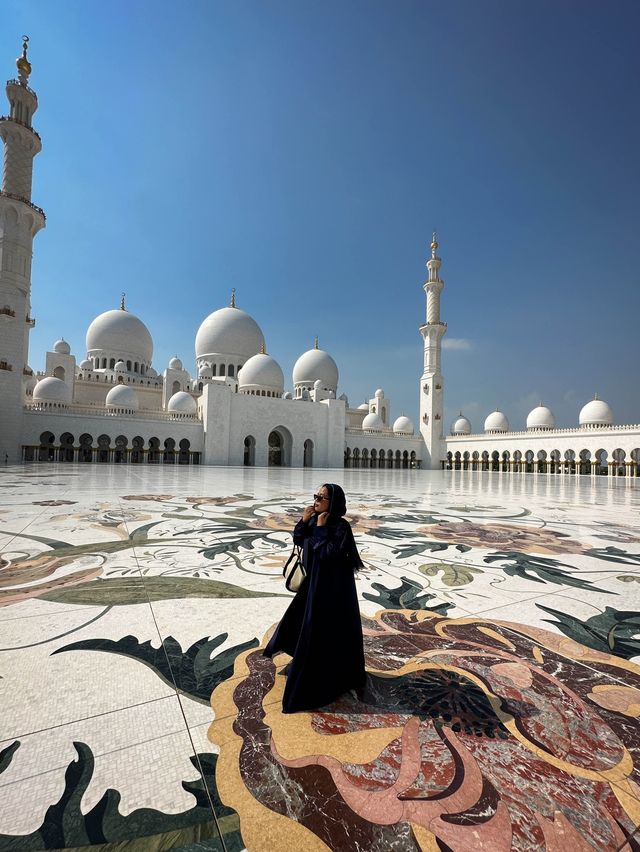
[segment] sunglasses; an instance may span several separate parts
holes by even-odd
[[[321,502],[324,500],[329,500],[328,496],[324,496],[316,494],[314,494],[313,497],[314,502]]]

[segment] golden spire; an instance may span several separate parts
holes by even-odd
[[[264,341],[261,343],[260,354],[266,354],[266,350],[265,343]]]
[[[439,246],[439,245],[437,241],[437,234],[435,230],[434,229],[432,236],[431,248],[432,256],[434,259],[436,257],[436,253]]]
[[[319,349],[319,345],[318,336],[315,337],[314,347],[316,350]]]
[[[121,293],[120,310],[124,311],[126,310],[125,303],[125,293],[123,292]]]
[[[235,288],[232,288],[231,293],[230,307],[236,308],[235,291],[236,293]]]
[[[26,85],[28,78],[32,71],[32,67],[27,57],[27,53],[29,38],[27,35],[23,35],[23,49],[22,56],[16,59],[16,65],[18,70],[20,82],[24,83]]]

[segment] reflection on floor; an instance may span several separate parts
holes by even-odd
[[[640,569],[639,492],[634,481],[565,477],[514,477],[464,472],[123,468],[63,465],[2,468],[0,477],[0,850],[75,849],[362,850],[619,850],[640,850]],[[290,530],[310,496],[325,480],[341,482],[349,497],[349,514],[366,567],[357,578],[365,634],[368,686],[360,700],[352,693],[316,713],[281,714],[284,657],[268,660],[259,649],[290,601],[280,574],[290,548]]]

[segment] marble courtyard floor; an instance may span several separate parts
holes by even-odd
[[[81,849],[321,850],[540,851],[640,850],[640,488],[633,479],[408,471],[323,471],[36,464],[0,469],[0,850]],[[280,577],[296,516],[325,479],[342,483],[349,497],[349,515],[367,568],[357,576],[369,679],[363,702],[351,694],[313,713],[281,714],[285,656],[270,661],[260,651],[290,600]]]

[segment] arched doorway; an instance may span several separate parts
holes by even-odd
[[[278,426],[268,435],[268,466],[290,466],[292,440],[290,432],[284,426]]]
[[[314,445],[312,439],[307,439],[304,443],[303,467],[313,467],[313,455]]]
[[[147,456],[147,460],[149,464],[155,463],[159,463],[160,459],[160,454],[159,450],[160,446],[160,442],[158,438],[154,436],[149,439],[149,444]]]
[[[179,443],[179,455],[178,464],[190,464],[190,441],[187,439],[182,439]]]
[[[67,432],[65,432],[60,438],[60,447],[58,456],[59,461],[68,462],[74,462],[74,436]]]
[[[132,441],[132,448],[130,456],[130,460],[133,465],[133,463],[137,464],[142,463],[143,459],[144,451],[143,453],[144,442],[143,438],[139,436],[135,436]]]
[[[243,460],[244,466],[255,466],[255,438],[251,435],[245,437],[244,442],[244,449]]]
[[[110,437],[104,434],[98,437],[97,442],[98,443],[97,460],[100,463],[108,463],[110,460]]]
[[[283,456],[282,437],[278,432],[274,431],[269,434],[268,441],[268,466],[283,466]]]
[[[40,440],[40,445],[38,455],[38,461],[53,461],[55,457],[54,442],[54,435],[49,431],[41,433]]]
[[[127,459],[127,447],[128,441],[126,437],[122,435],[115,438],[114,463],[126,463]]]
[[[175,441],[173,438],[169,438],[164,441],[164,445],[163,464],[175,464]]]
[[[85,433],[80,436],[79,442],[80,446],[78,460],[87,463],[91,463],[93,460],[92,435]]]

